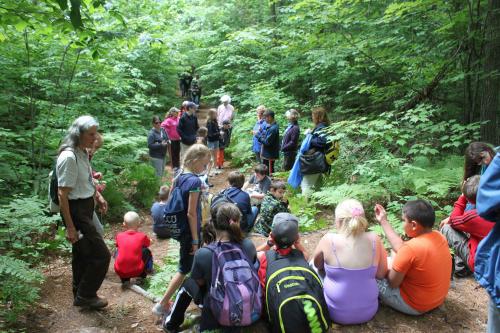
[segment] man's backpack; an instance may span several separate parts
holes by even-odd
[[[209,306],[214,316],[220,325],[228,327],[241,326],[246,326],[250,325],[259,319],[262,311],[262,291],[258,276],[250,261],[244,253],[239,245],[233,243],[223,242],[216,242],[206,247],[213,252],[211,284],[209,291]]]
[[[49,204],[49,209],[51,213],[58,213],[60,212],[58,192],[58,188],[57,165],[57,157],[56,160],[52,169],[49,174],[49,184],[48,188]],[[73,152],[75,156],[76,163],[78,163],[78,159],[76,153],[71,149],[67,149]]]
[[[275,250],[266,251],[267,268],[266,275],[266,293],[265,298],[268,317],[272,328],[272,332],[291,333],[302,333],[306,332],[319,333],[328,331],[330,322],[328,309],[324,297],[322,284],[318,276],[309,266],[303,255],[300,251],[293,249],[289,255],[282,256]]]
[[[194,175],[187,173],[178,176],[174,182],[174,185],[166,204],[163,213],[164,222],[161,226],[170,237],[176,240],[180,240],[185,231],[188,226],[187,209],[184,204],[180,187],[189,177]],[[181,177],[183,178],[181,182]]]

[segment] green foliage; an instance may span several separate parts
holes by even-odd
[[[118,180],[113,180],[107,184],[106,188],[103,193],[103,194],[107,201],[109,207],[107,216],[111,220],[120,221],[126,211],[134,210],[134,207],[125,199],[125,195],[122,187]]]
[[[141,208],[150,207],[154,200],[160,186],[160,181],[158,177],[156,177],[154,168],[150,165],[146,164],[139,164],[134,166],[129,170],[124,175],[126,182],[132,184],[132,199],[139,204]]]
[[[161,297],[165,291],[165,288],[171,280],[174,275],[177,271],[178,268],[179,252],[178,248],[180,244],[172,239],[168,241],[167,249],[168,247],[168,252],[163,261],[160,265],[155,264],[155,274],[148,278],[146,287],[147,291],[156,296]]]
[[[8,204],[0,208],[0,218],[1,222],[0,237],[0,249],[1,253],[21,258],[29,262],[36,262],[42,259],[47,250],[57,248],[57,244],[52,243],[57,224],[60,220],[59,215],[48,216],[45,211],[48,201],[34,196],[35,197],[21,197],[15,198]]]
[[[25,261],[14,258],[8,255],[2,255],[0,258],[0,278],[2,281],[0,289],[0,315],[7,324],[11,324],[15,323],[19,315],[25,311],[35,302],[39,299],[40,284],[43,280],[42,274],[28,265]],[[0,329],[3,328],[3,322],[0,322]]]
[[[3,205],[0,209],[0,280],[2,281],[0,289],[0,315],[9,324],[14,323],[21,314],[34,302],[39,298],[39,285],[42,280],[42,275],[33,265],[40,263],[50,252],[67,250],[64,246],[65,238],[56,236],[56,226],[60,219],[59,215],[49,216],[44,210],[47,204],[47,199],[43,200],[35,196],[30,197],[13,197],[8,205]]]
[[[311,204],[311,202],[308,202],[306,198],[300,195],[289,196],[289,206],[291,213],[299,218],[299,232],[305,232],[318,230],[328,226],[328,221],[324,217],[320,216],[320,209],[316,206]]]

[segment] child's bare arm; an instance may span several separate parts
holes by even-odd
[[[327,235],[325,235],[320,241],[315,250],[313,255],[313,259],[314,265],[317,269],[321,271],[324,270],[324,260],[323,249]]]
[[[391,269],[388,274],[387,277],[387,279],[391,288],[399,288],[399,287],[403,281],[405,276],[405,274],[401,273],[398,272],[393,269]]]
[[[390,224],[387,219],[387,215],[384,207],[379,204],[375,204],[375,212],[376,218],[379,222],[382,227],[385,234],[393,250],[396,252],[399,250],[404,243],[400,236],[394,230]]]

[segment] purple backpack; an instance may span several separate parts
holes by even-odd
[[[209,302],[210,308],[220,325],[229,327],[236,326],[248,326],[259,319],[262,311],[262,291],[258,276],[255,270],[247,257],[243,252],[239,245],[233,243],[217,242],[206,246],[213,252],[212,265],[212,274],[211,283],[209,291]]]

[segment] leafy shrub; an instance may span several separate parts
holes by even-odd
[[[35,262],[41,259],[47,249],[55,247],[52,244],[58,222],[60,221],[60,215],[47,215],[45,211],[47,204],[47,199],[42,199],[33,195],[33,197],[18,197],[14,198],[6,205],[0,207],[0,251],[4,254],[12,255],[18,257],[30,262]]]
[[[108,182],[103,194],[108,203],[108,211],[107,218],[111,220],[120,220],[125,212],[134,209],[132,205],[125,199],[125,190],[123,186],[117,178],[114,181]]]
[[[135,203],[139,204],[141,208],[150,207],[154,200],[160,185],[160,181],[158,177],[156,177],[154,168],[148,164],[142,163],[135,165],[124,173],[124,177],[126,184],[131,184],[131,197]]]
[[[30,197],[18,197],[14,198],[7,204],[0,208],[0,280],[2,281],[0,289],[0,315],[9,324],[14,323],[17,319],[39,296],[39,284],[42,280],[42,274],[33,266],[41,261],[49,251],[67,250],[65,238],[57,237],[56,227],[60,219],[59,215],[49,216],[45,211],[47,204],[47,199],[42,199],[36,196]]]
[[[168,247],[168,252],[163,261],[162,265],[155,265],[155,274],[148,278],[146,287],[147,291],[156,296],[161,297],[165,291],[166,287],[171,280],[174,275],[177,271],[177,267],[179,258],[179,250],[178,252],[179,243],[171,239],[168,242],[167,249]]]
[[[316,206],[309,203],[306,198],[300,195],[289,196],[289,207],[292,214],[298,217],[299,221],[299,231],[304,232],[313,231],[324,228],[328,225],[328,221],[324,218],[319,216],[321,210]]]
[[[2,282],[0,288],[0,317],[5,319],[7,324],[11,324],[15,323],[20,315],[24,312],[35,302],[39,299],[40,284],[43,280],[42,274],[38,271],[30,267],[28,263],[22,260],[14,258],[9,255],[2,255],[0,258],[0,278]],[[0,329],[3,323],[0,320]]]

